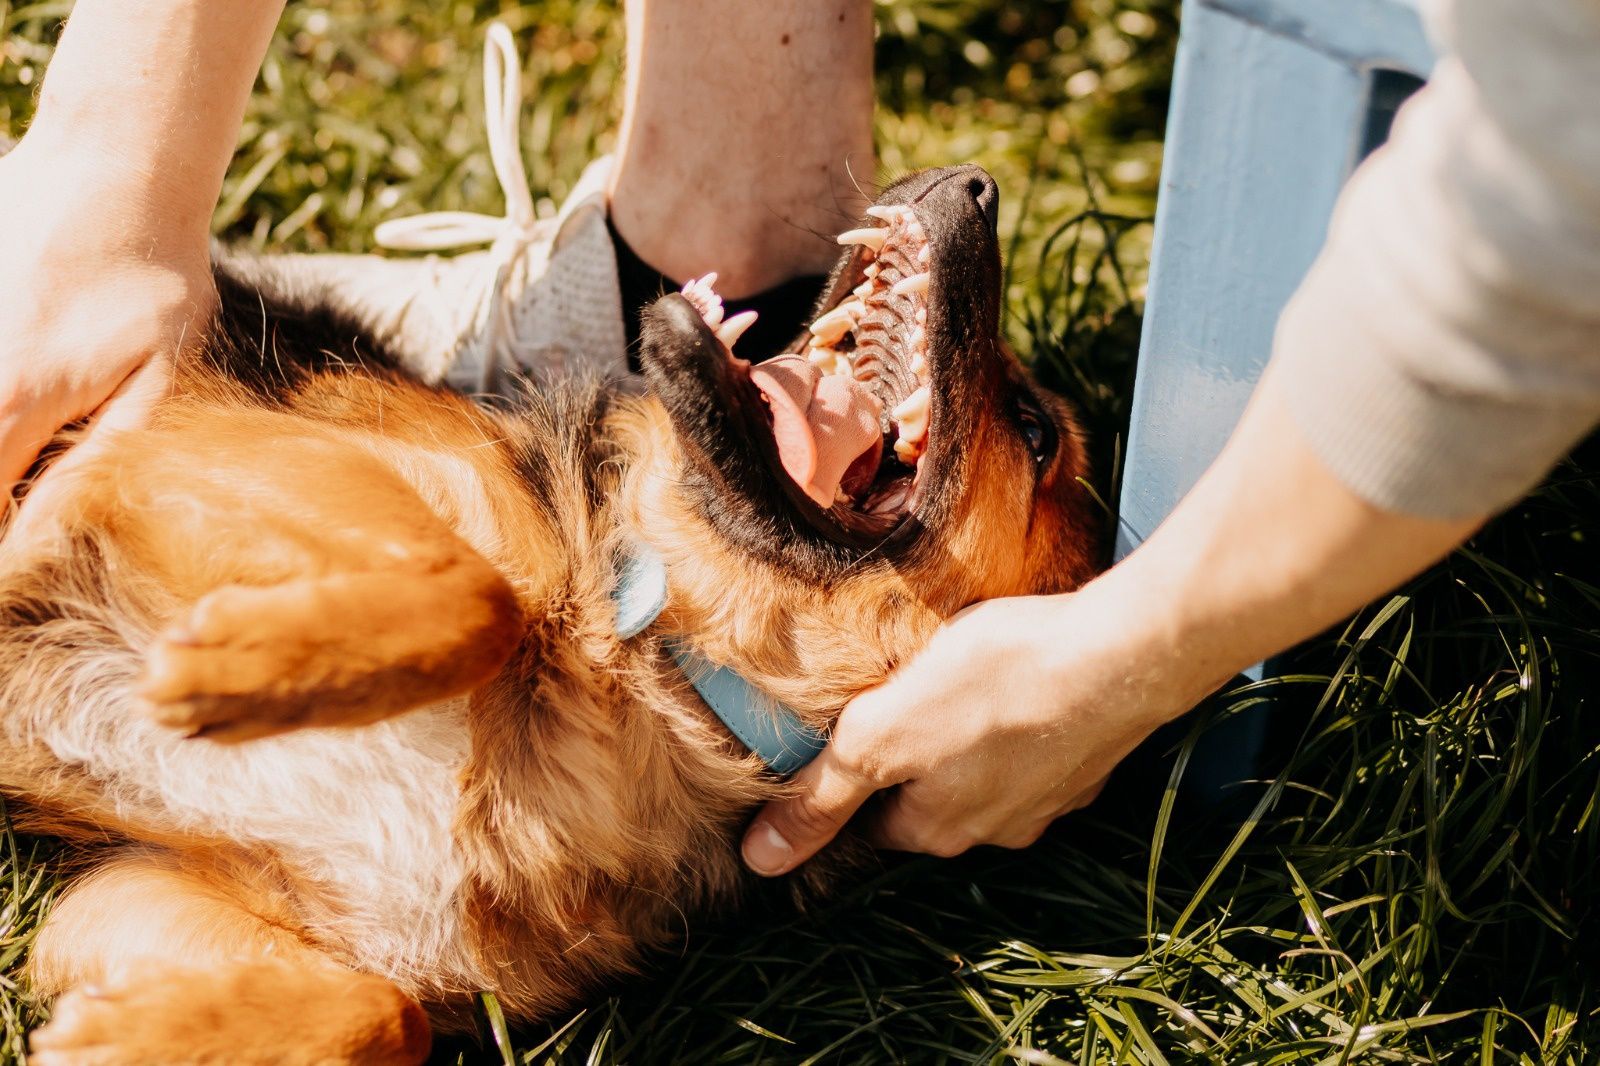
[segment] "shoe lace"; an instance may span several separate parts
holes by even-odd
[[[513,36],[505,24],[497,21],[488,26],[484,57],[485,114],[491,161],[507,207],[501,216],[462,211],[433,212],[382,222],[373,233],[381,247],[402,251],[436,252],[489,244],[484,283],[470,326],[462,340],[463,348],[477,348],[482,353],[483,388],[490,391],[498,365],[515,365],[518,342],[512,310],[526,282],[542,273],[543,265],[532,260],[549,253],[549,222],[537,218],[521,150],[520,121],[523,99],[520,59]]]

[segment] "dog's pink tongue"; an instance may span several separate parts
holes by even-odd
[[[801,356],[780,356],[757,365],[751,372],[752,379],[770,403],[776,442],[785,471],[820,507],[831,507],[846,471],[870,449],[881,448],[879,401],[864,385],[845,375],[823,375]]]

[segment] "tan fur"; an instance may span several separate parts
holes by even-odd
[[[30,967],[34,986],[47,997],[74,989],[39,1039],[50,1063],[164,1061],[283,1061],[417,1061],[427,1046],[415,1003],[452,1026],[477,989],[492,988],[514,1017],[546,1016],[628,969],[681,933],[685,915],[736,900],[743,877],[732,841],[748,812],[783,788],[714,721],[661,650],[659,632],[682,634],[821,726],[923,645],[938,621],[981,597],[1069,588],[1089,574],[1088,540],[1072,479],[1082,474],[1082,448],[1069,441],[1045,492],[1018,493],[1031,460],[987,421],[970,449],[988,458],[960,469],[959,520],[895,565],[872,558],[825,588],[746,557],[715,535],[678,488],[684,461],[662,409],[652,400],[540,407],[511,418],[400,378],[318,374],[275,409],[194,368],[153,425],[50,475],[0,549],[0,784],[32,829],[116,843],[56,908]],[[671,604],[655,630],[627,642],[615,637],[609,595],[618,556],[632,539],[648,543],[668,561]]]

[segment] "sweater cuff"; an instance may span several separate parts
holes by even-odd
[[[1514,400],[1457,390],[1417,376],[1388,349],[1394,338],[1374,336],[1348,297],[1363,287],[1335,275],[1343,265],[1323,257],[1281,317],[1275,341],[1274,378],[1291,415],[1319,460],[1345,485],[1368,502],[1386,510],[1437,519],[1471,518],[1498,511],[1520,499],[1591,430],[1597,414],[1585,396],[1572,406],[1524,397]]]

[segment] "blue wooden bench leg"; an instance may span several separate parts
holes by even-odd
[[[1431,69],[1432,56],[1413,5],[1405,0],[1185,0],[1117,528],[1116,556],[1125,556],[1161,522],[1219,451],[1235,424],[1267,361],[1277,317],[1320,249],[1338,192],[1356,164],[1386,136],[1395,110]],[[1209,792],[1253,775],[1265,731],[1266,707],[1213,730],[1192,764],[1191,781]],[[1271,670],[1258,665],[1249,675],[1258,680]]]

